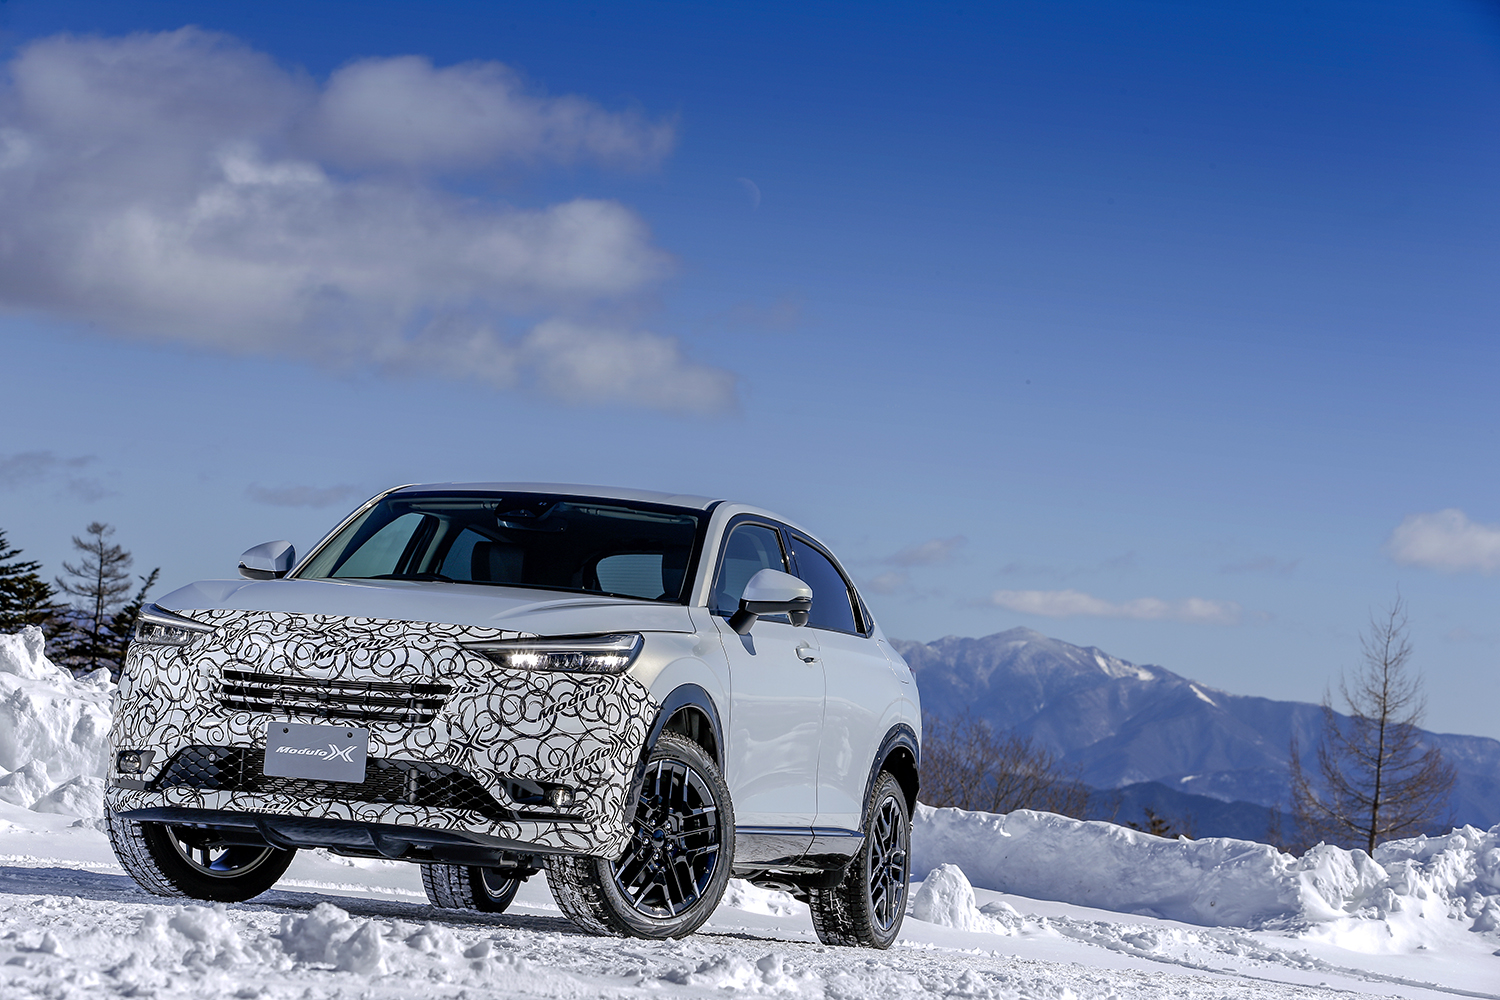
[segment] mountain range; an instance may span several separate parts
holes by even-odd
[[[1123,818],[1139,813],[1143,803],[1167,815],[1193,815],[1195,836],[1261,836],[1273,810],[1289,805],[1288,770],[1289,746],[1294,735],[1310,757],[1322,725],[1322,708],[1314,704],[1239,695],[1206,686],[1158,666],[1133,664],[1092,647],[1079,647],[1022,627],[981,638],[946,637],[931,643],[892,641],[913,669],[919,683],[924,711],[944,718],[971,712],[997,729],[1024,733],[1056,754],[1094,789],[1115,790]],[[1486,829],[1500,822],[1500,740],[1423,731],[1424,743],[1439,747],[1458,773],[1450,804],[1453,821]]]

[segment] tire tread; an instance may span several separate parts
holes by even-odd
[[[107,809],[106,826],[112,847],[120,864],[138,885],[151,894],[168,898],[190,898],[218,902],[241,902],[259,895],[274,886],[294,858],[296,850],[275,848],[272,856],[240,876],[217,879],[210,879],[197,874],[178,857],[175,851],[161,842],[170,835],[162,824],[144,823],[126,819]]]
[[[902,920],[899,914],[889,938],[883,940],[867,902],[867,888],[864,858],[868,847],[863,847],[845,870],[843,878],[832,888],[811,888],[809,903],[813,925],[821,943],[832,946],[888,948],[898,935]],[[873,819],[876,805],[882,801],[886,794],[905,795],[897,779],[889,771],[882,771],[872,788],[866,812]]]

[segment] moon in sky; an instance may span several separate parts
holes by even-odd
[[[758,210],[761,200],[761,193],[757,184],[748,178],[740,177],[736,179],[745,188],[751,199],[753,209]]]

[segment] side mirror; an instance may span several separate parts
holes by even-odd
[[[800,579],[787,573],[770,569],[762,569],[752,576],[744,589],[739,608],[729,619],[729,626],[740,635],[748,634],[758,618],[763,615],[787,613],[794,627],[807,624],[813,596],[811,587]]]
[[[255,580],[269,580],[284,577],[295,565],[296,553],[292,544],[284,539],[261,544],[248,550],[242,555],[238,568],[239,574],[245,578]]]

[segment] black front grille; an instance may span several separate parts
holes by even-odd
[[[233,669],[224,669],[219,701],[225,708],[251,711],[309,715],[320,718],[357,720],[371,722],[430,723],[453,689],[447,685],[303,678]]]
[[[264,749],[248,747],[191,746],[179,751],[149,788],[176,787],[361,802],[398,804],[477,811],[487,818],[500,821],[517,819],[516,815],[496,801],[471,774],[449,765],[377,758],[367,759],[365,781],[358,783],[270,776],[263,773]]]

